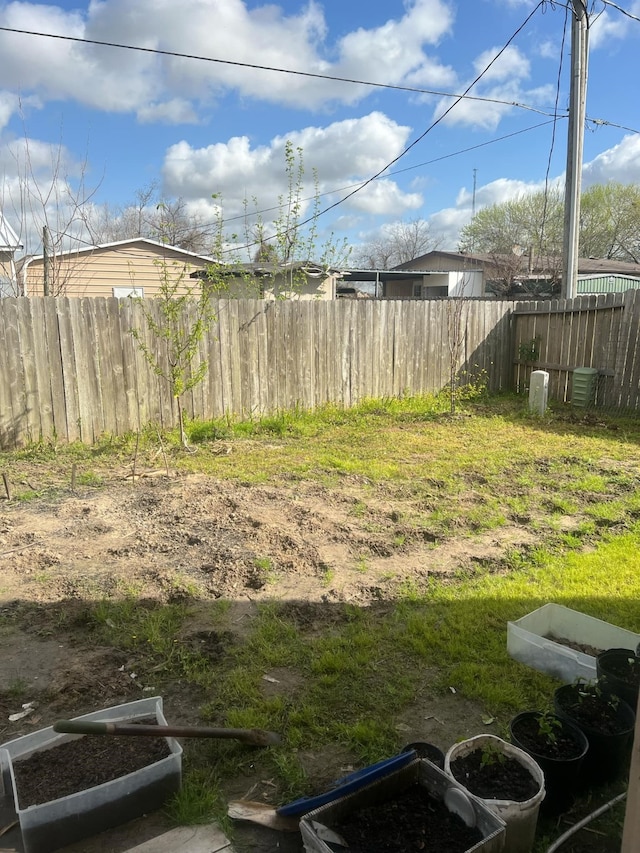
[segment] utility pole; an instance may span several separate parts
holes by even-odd
[[[566,177],[564,204],[563,273],[563,297],[572,298],[576,295],[577,289],[581,180],[583,153],[584,129],[586,114],[586,94],[588,51],[588,21],[585,3],[581,0],[572,0],[573,6],[571,41],[571,79],[569,109]]]

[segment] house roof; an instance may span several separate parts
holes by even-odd
[[[0,250],[5,250],[14,251],[22,248],[19,238],[6,220],[0,211]]]
[[[163,243],[152,239],[140,237],[106,243],[57,253],[57,258],[81,255],[94,253],[99,250],[107,250],[136,244],[171,251],[202,262],[212,262],[213,258],[209,256],[197,254],[173,245]],[[26,261],[41,260],[45,256],[41,255],[30,255],[22,258],[16,263],[20,268]]]
[[[472,265],[481,266],[495,266],[507,261],[513,262],[513,256],[505,254],[500,255],[488,253],[462,253],[443,251],[433,251],[394,268],[398,270],[409,269],[411,264],[435,258],[446,260],[467,261]],[[613,274],[640,275],[640,264],[632,263],[609,259],[587,258],[579,258],[577,263],[579,275],[592,274]],[[561,259],[557,257],[534,257],[531,271],[532,275],[553,268],[557,268]],[[526,253],[520,256],[524,273],[528,272],[529,258]]]
[[[273,276],[288,270],[302,270],[309,278],[325,278],[340,271],[334,268],[325,266],[313,261],[295,261],[279,264],[256,262],[235,264],[231,263],[223,272],[233,275],[241,271],[257,278]],[[193,278],[207,278],[207,270],[196,270],[189,275]]]

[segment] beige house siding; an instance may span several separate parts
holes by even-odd
[[[427,299],[453,297],[481,297],[484,293],[484,284],[482,271],[465,269],[443,272],[439,271],[426,275],[420,275],[416,274],[415,278],[402,281],[390,280],[385,283],[385,297],[392,299]],[[425,271],[425,267],[421,267],[421,271]]]
[[[13,251],[6,251],[0,250],[0,296],[17,296],[17,289],[15,283],[15,271],[13,259]]]
[[[184,278],[185,288],[194,286],[194,281],[189,279],[189,272],[206,267],[207,259],[181,250],[156,244],[151,241],[139,240],[62,254],[50,260],[49,293],[53,296],[80,297],[110,297],[123,294],[134,289],[137,294],[146,297],[154,297],[159,293],[164,272],[174,279]],[[44,292],[44,259],[40,256],[24,260],[19,266],[19,281],[23,294],[27,296],[42,296]]]
[[[313,300],[331,300],[336,298],[337,274],[330,274],[323,278],[307,276],[306,280],[301,286],[296,284],[292,290],[281,273],[274,276],[253,276],[249,270],[244,276],[230,277],[224,288],[220,289],[219,294],[222,298],[262,298],[269,301],[285,298],[304,301]]]

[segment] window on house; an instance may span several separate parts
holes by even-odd
[[[112,287],[113,296],[117,298],[125,298],[129,297],[136,298],[140,298],[144,297],[144,288],[138,287],[131,287],[121,286],[121,287]]]
[[[423,297],[423,287],[421,283],[417,283],[413,282],[413,298],[420,299]]]

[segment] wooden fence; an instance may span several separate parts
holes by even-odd
[[[569,401],[574,367],[596,367],[600,376],[597,405],[640,410],[640,292],[581,297],[571,301],[518,303],[489,300],[362,300],[302,301],[220,300],[216,305],[216,321],[201,343],[195,362],[208,361],[206,378],[185,396],[185,408],[191,416],[208,419],[225,416],[257,416],[299,407],[310,410],[329,401],[347,407],[360,400],[439,391],[450,382],[453,344],[455,369],[467,379],[485,372],[491,390],[526,389],[532,368],[550,372],[550,397]],[[6,298],[0,300],[0,448],[14,448],[40,438],[92,442],[103,434],[123,434],[154,422],[163,427],[176,424],[176,408],[166,381],[149,366],[130,330],[137,329],[165,365],[163,345],[150,334],[140,305],[134,301],[103,298]],[[537,360],[528,363],[521,355],[535,341]]]
[[[521,302],[514,306],[514,388],[521,391],[528,386],[530,373],[534,368],[549,372],[549,394],[552,399],[567,402],[571,401],[572,373],[576,367],[597,368],[599,376],[595,403],[598,407],[625,410],[640,410],[640,291],[631,290],[621,294],[602,294],[578,297],[572,300],[558,300],[539,302]],[[533,362],[527,362],[523,356],[525,352],[533,349],[537,355]]]
[[[386,301],[362,300],[300,301],[220,300],[216,306],[216,321],[202,342],[197,360],[208,361],[206,379],[185,396],[185,408],[192,416],[207,419],[228,415],[255,416],[298,407],[310,409],[330,401],[347,407],[366,397],[384,397],[441,390],[450,380],[450,339],[457,339],[456,368],[476,374],[486,370],[493,390],[511,383],[512,350],[511,329],[512,304],[493,301],[452,301]],[[166,362],[161,344],[150,335],[140,305],[133,301],[104,298],[9,298],[0,300],[0,447],[12,448],[43,437],[91,442],[104,433],[122,434],[154,422],[162,426],[175,425],[175,405],[165,380],[153,373],[130,330],[138,328],[148,344]]]

